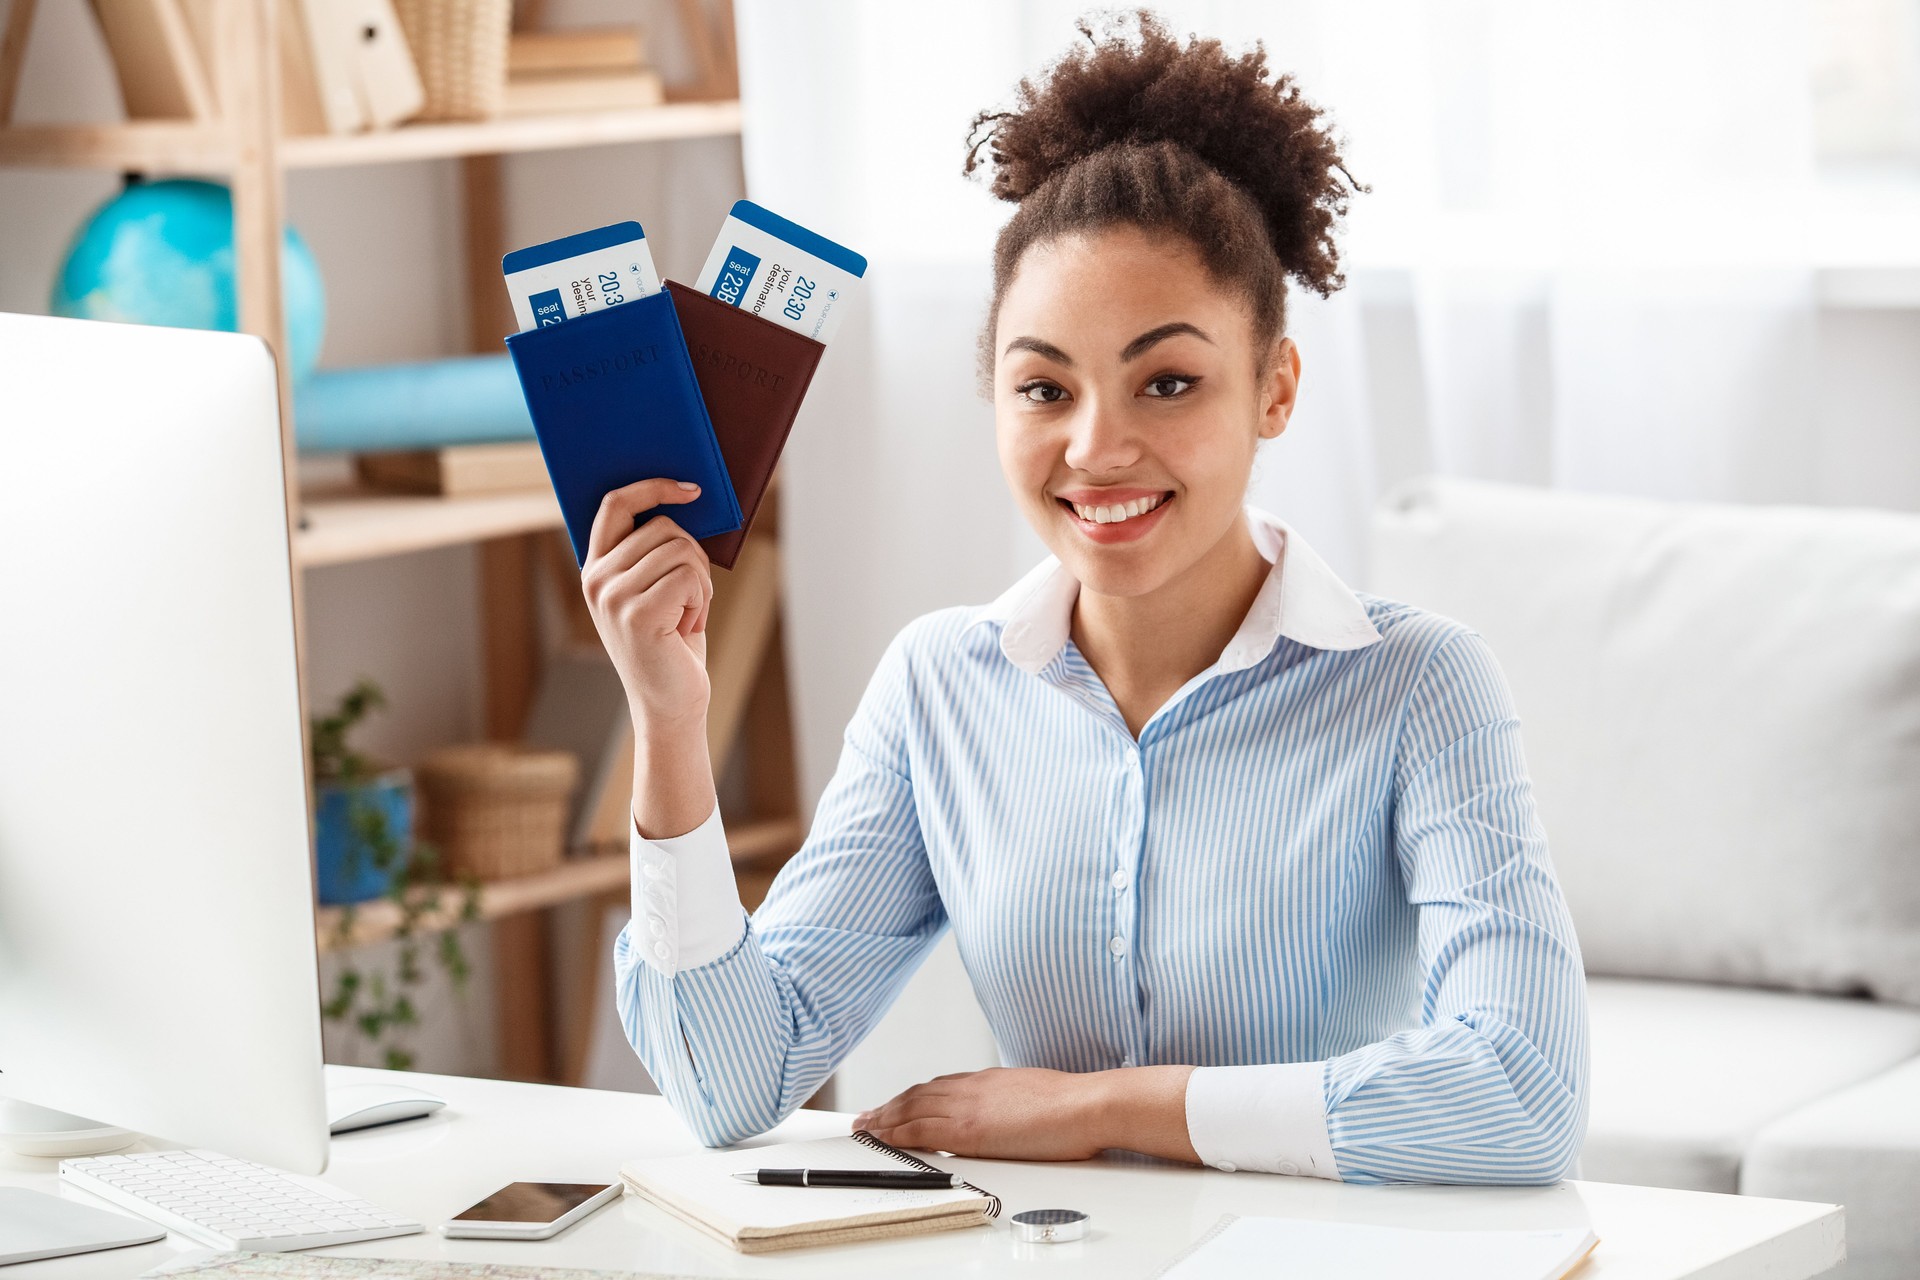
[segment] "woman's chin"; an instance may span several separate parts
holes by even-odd
[[[1056,555],[1085,591],[1108,597],[1125,598],[1149,595],[1163,586],[1175,576],[1175,567],[1163,557],[1143,548],[1123,547],[1089,549],[1084,546],[1056,548]]]

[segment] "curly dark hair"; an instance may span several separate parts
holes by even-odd
[[[996,239],[992,300],[981,342],[981,385],[991,384],[993,330],[1005,291],[1028,247],[1061,235],[1119,225],[1178,233],[1193,243],[1215,280],[1243,291],[1249,300],[1262,368],[1284,329],[1286,277],[1324,297],[1344,285],[1333,237],[1353,192],[1367,190],[1349,174],[1320,108],[1305,100],[1289,73],[1270,79],[1264,45],[1235,57],[1216,39],[1192,38],[1183,46],[1151,10],[1077,24],[1091,47],[1072,49],[1040,77],[1021,80],[1013,111],[981,112],[971,124],[965,174],[987,167],[982,148],[991,153],[991,193],[1019,205]]]

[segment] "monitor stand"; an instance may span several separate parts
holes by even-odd
[[[29,1157],[60,1158],[101,1154],[121,1150],[136,1141],[138,1135],[125,1129],[42,1107],[16,1099],[0,1098],[0,1146]]]

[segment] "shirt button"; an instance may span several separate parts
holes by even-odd
[[[1284,1175],[1297,1175],[1300,1171],[1299,1167],[1295,1162],[1284,1160],[1278,1164],[1278,1172]]]
[[[1111,882],[1114,889],[1118,891],[1127,890],[1130,880],[1129,872],[1124,868],[1119,868],[1112,873]]]
[[[1231,1173],[1237,1171],[1237,1166],[1233,1163],[1229,1161],[1221,1161],[1216,1163],[1215,1167],[1221,1171]]]
[[[1134,1061],[1130,1056],[1123,1059],[1121,1066],[1124,1068],[1130,1068],[1134,1066]]]
[[[658,867],[650,863],[642,863],[642,869],[643,875],[646,879],[653,880],[659,879],[662,873]]]
[[[1129,765],[1137,765],[1139,761],[1139,752],[1137,748],[1129,747],[1126,753],[1126,760]]]
[[[650,916],[648,920],[649,928],[653,938],[663,938],[665,934],[665,923],[660,917]]]
[[[1111,953],[1117,958],[1125,955],[1128,948],[1128,943],[1126,938],[1122,936],[1115,936],[1110,939],[1108,946]]]
[[[655,956],[663,961],[667,959],[670,950],[667,944],[663,941],[655,943],[653,950]]]

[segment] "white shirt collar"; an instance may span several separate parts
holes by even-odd
[[[1370,620],[1363,604],[1295,530],[1275,516],[1250,505],[1245,508],[1255,546],[1272,567],[1241,624],[1220,655],[1216,668],[1222,673],[1245,669],[1266,658],[1281,635],[1315,649],[1346,650],[1377,643],[1382,637]],[[1081,584],[1051,555],[978,613],[966,629],[988,620],[1004,623],[999,641],[1006,658],[1022,669],[1038,675],[1062,649],[1070,633],[1072,610]]]

